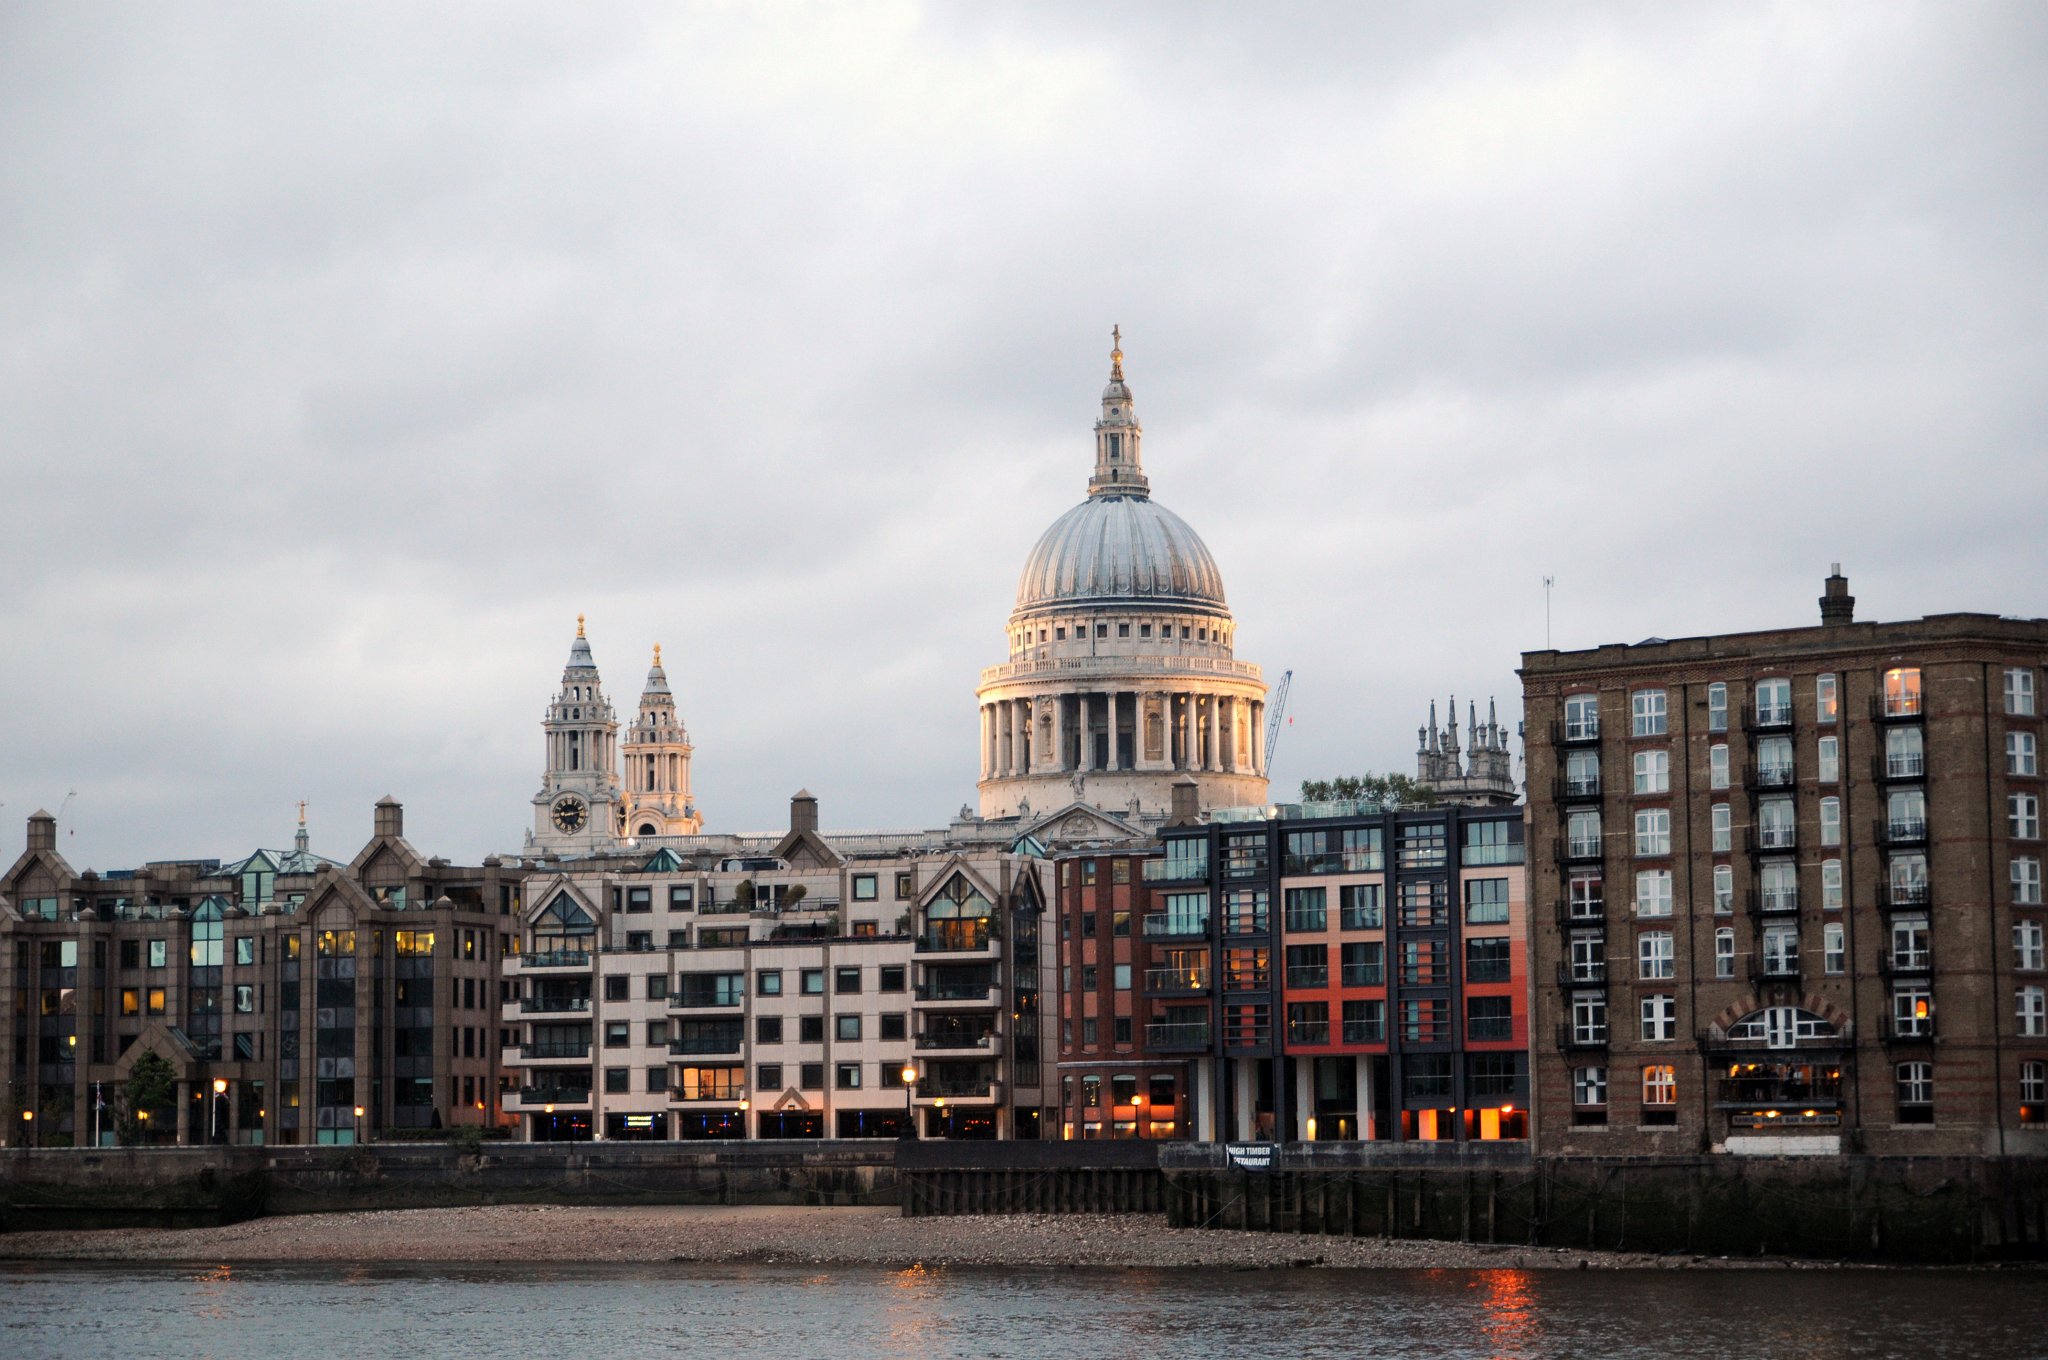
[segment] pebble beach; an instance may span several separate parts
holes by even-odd
[[[208,1228],[25,1232],[0,1236],[0,1259],[120,1262],[286,1263],[319,1262],[505,1263],[704,1262],[910,1267],[978,1267],[1498,1269],[1666,1269],[1795,1264],[1500,1245],[1170,1228],[1158,1215],[1036,1215],[903,1218],[887,1207],[691,1206],[608,1207],[516,1205],[279,1216]]]

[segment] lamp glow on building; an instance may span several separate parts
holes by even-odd
[[[906,1063],[901,1070],[901,1075],[906,1092],[906,1105],[907,1137],[914,1138],[918,1137],[913,1104],[915,1087],[917,1079],[917,1070],[914,1064]]]

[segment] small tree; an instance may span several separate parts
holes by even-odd
[[[783,900],[782,905],[784,909],[793,909],[807,897],[807,887],[800,883],[789,886]]]
[[[742,907],[752,909],[756,899],[756,887],[751,879],[743,879],[734,887],[734,901]]]
[[[174,1103],[176,1088],[176,1070],[170,1062],[151,1049],[140,1055],[134,1064],[125,1087],[119,1094],[119,1111],[116,1121],[117,1135],[125,1146],[141,1142],[147,1127],[142,1113],[166,1110]]]
[[[1360,776],[1343,776],[1328,780],[1311,780],[1302,782],[1300,797],[1305,802],[1368,800],[1387,806],[1427,807],[1437,803],[1435,790],[1409,776],[1397,773],[1379,774],[1369,772]]]

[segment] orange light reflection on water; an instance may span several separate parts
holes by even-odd
[[[1534,1353],[1540,1330],[1530,1272],[1524,1270],[1503,1269],[1478,1272],[1473,1285],[1483,1291],[1482,1305],[1484,1314],[1481,1330],[1497,1360]]]

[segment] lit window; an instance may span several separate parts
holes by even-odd
[[[1642,1103],[1647,1106],[1676,1106],[1677,1092],[1674,1066],[1670,1064],[1653,1064],[1642,1067]]]
[[[1922,712],[1921,676],[1919,668],[1896,668],[1886,672],[1883,678],[1883,711],[1886,716],[1895,717],[1916,716]]]
[[[1832,674],[1817,675],[1815,682],[1816,712],[1816,722],[1823,725],[1835,723],[1838,715],[1838,685],[1836,676]]]
[[[1637,691],[1631,694],[1632,734],[1635,738],[1667,735],[1667,697],[1665,691],[1658,689]]]

